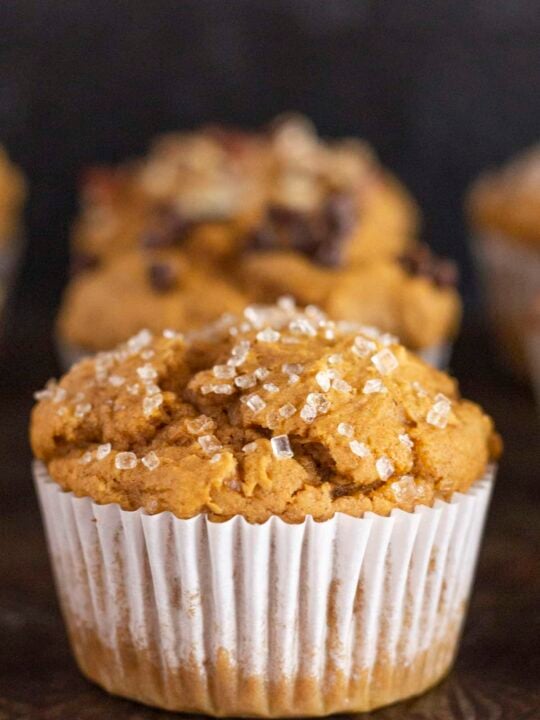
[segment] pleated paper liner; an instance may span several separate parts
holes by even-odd
[[[526,347],[529,370],[529,374],[531,378],[536,399],[537,407],[540,414],[540,322],[536,321],[535,324],[531,322],[526,334]]]
[[[388,518],[369,513],[361,519],[340,514],[321,524],[310,518],[293,526],[275,517],[261,525],[251,525],[239,516],[223,523],[212,523],[203,515],[184,521],[167,512],[151,516],[142,511],[126,512],[115,504],[101,505],[61,490],[48,476],[43,464],[35,463],[35,474],[58,591],[74,654],[83,673],[110,692],[171,710],[219,715],[296,716],[365,711],[419,693],[437,682],[448,671],[455,654],[468,599],[493,478],[492,470],[466,494],[456,493],[450,502],[437,501],[432,508],[420,506],[411,514],[396,509]]]
[[[527,312],[535,294],[540,292],[540,251],[536,252],[515,240],[494,234],[486,234],[475,237],[473,245],[482,280],[486,308],[493,327],[499,339],[507,361],[517,374],[523,376],[527,374],[527,366],[525,356],[525,327]]]

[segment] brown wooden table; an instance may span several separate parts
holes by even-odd
[[[367,720],[540,720],[540,428],[530,392],[505,376],[491,363],[492,351],[483,334],[470,329],[457,347],[453,368],[461,380],[464,394],[481,402],[495,418],[507,444],[501,465],[462,646],[454,671],[442,684],[421,698],[363,716]],[[45,336],[10,348],[0,366],[0,607],[0,720],[90,720],[114,718],[120,720],[164,720],[172,715],[111,697],[81,677],[71,657],[56,600],[38,511],[31,484],[30,455],[26,439],[27,417],[32,403],[31,392],[55,371],[49,340]]]

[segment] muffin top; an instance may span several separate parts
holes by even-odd
[[[14,237],[20,231],[20,213],[25,194],[25,183],[21,172],[10,160],[4,149],[0,145],[0,246]]]
[[[468,211],[473,225],[482,231],[497,232],[533,247],[540,247],[540,144],[537,144],[516,157],[501,168],[481,175],[472,187],[468,200]]]
[[[306,219],[310,226],[317,223],[322,230],[321,215],[330,214],[330,226],[324,229],[326,236],[338,237],[342,255],[348,262],[403,251],[418,225],[418,214],[415,204],[398,181],[380,166],[370,148],[358,140],[322,141],[310,121],[295,115],[279,118],[259,133],[248,133],[215,127],[164,136],[156,141],[145,158],[110,169],[97,169],[87,174],[81,193],[81,212],[74,226],[73,239],[74,252],[104,258],[140,245],[184,246],[199,225],[211,223],[230,226],[229,246],[240,247],[251,244],[254,236],[267,232],[268,214],[277,209]],[[331,256],[320,253],[320,260],[328,261]]]
[[[455,286],[456,274],[453,262],[436,259],[426,248],[419,246],[398,259],[378,259],[348,267],[326,267],[293,250],[259,250],[226,257],[228,229],[204,226],[194,233],[188,250],[175,248],[135,250],[82,269],[70,282],[58,318],[59,335],[65,342],[89,351],[112,349],[143,327],[159,333],[166,327],[182,331],[194,329],[213,320],[224,312],[239,312],[247,302],[274,303],[281,295],[290,294],[302,305],[317,304],[332,317],[373,325],[397,335],[406,346],[415,350],[436,346],[453,337],[458,326],[461,312],[461,302]]]
[[[196,263],[182,251],[165,249],[143,252],[135,251],[127,252],[75,276],[69,285],[59,314],[57,324],[60,337],[75,346],[91,352],[114,348],[144,327],[158,333],[167,328],[184,331],[194,329],[213,321],[225,312],[240,312],[246,303],[244,294],[225,278],[203,262]],[[209,234],[205,237],[208,255],[213,235]]]
[[[63,488],[101,503],[114,502],[129,510],[144,508],[149,514],[167,510],[184,519],[206,512],[215,521],[239,515],[256,524],[276,515],[288,522],[300,522],[308,515],[323,521],[338,511],[359,517],[368,510],[387,515],[394,507],[408,510],[467,489],[485,473],[487,463],[498,455],[499,442],[491,421],[478,406],[461,398],[454,380],[423,363],[389,336],[370,328],[332,322],[313,305],[301,313],[287,297],[276,306],[248,306],[241,317],[224,316],[219,322],[185,338],[169,330],[156,337],[144,330],[117,350],[78,363],[57,383],[52,380],[40,394],[32,415],[31,440],[35,456],[45,462],[52,478]]]
[[[273,303],[280,295],[291,294],[301,304],[316,304],[332,317],[376,326],[381,330],[395,334],[408,348],[421,349],[436,346],[452,338],[458,328],[461,312],[461,302],[456,288],[457,272],[454,263],[434,257],[426,247],[420,246],[397,260],[381,258],[349,267],[325,267],[312,262],[301,253],[293,251],[260,251],[247,254],[238,262],[237,271],[238,283],[252,302]]]

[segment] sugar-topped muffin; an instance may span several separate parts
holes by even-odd
[[[359,517],[369,510],[385,515],[397,507],[410,511],[418,504],[431,505],[437,497],[447,499],[456,491],[467,491],[498,453],[498,441],[491,421],[478,406],[461,398],[455,381],[423,363],[390,336],[369,328],[331,321],[315,306],[299,312],[288,298],[276,306],[249,306],[241,317],[225,317],[218,323],[185,339],[171,330],[155,336],[144,330],[117,350],[78,363],[57,383],[52,382],[41,392],[32,416],[31,437],[34,454],[46,463],[49,473],[60,486],[100,503],[117,503],[124,509],[144,508],[151,513],[169,510],[181,519],[204,513],[218,521],[240,514],[253,523],[261,523],[274,515],[296,524],[308,515],[322,521],[340,512]]]

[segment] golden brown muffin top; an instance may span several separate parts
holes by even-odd
[[[381,169],[370,148],[360,141],[349,139],[327,142],[322,140],[311,123],[299,115],[279,117],[267,130],[251,134],[211,127],[192,132],[172,134],[157,139],[146,157],[124,166],[90,173],[81,193],[82,209],[74,228],[73,243],[75,251],[103,257],[143,244],[183,245],[197,225],[208,222],[233,224],[229,245],[240,246],[249,241],[247,235],[258,231],[265,222],[267,211],[275,207],[316,219],[336,205],[335,198],[342,197],[350,206],[345,226],[332,229],[340,215],[330,218],[330,234],[340,236],[347,262],[400,252],[407,247],[418,223],[418,212],[407,192],[391,175]]]
[[[35,456],[46,463],[51,477],[63,488],[101,503],[117,502],[125,509],[143,508],[151,513],[167,510],[184,519],[204,512],[217,521],[240,515],[257,524],[275,514],[288,522],[301,522],[308,514],[321,521],[340,511],[357,517],[369,510],[385,515],[397,507],[408,510],[467,489],[485,473],[487,464],[498,454],[499,443],[491,421],[478,406],[461,398],[455,381],[423,363],[388,336],[371,328],[331,322],[315,306],[299,312],[287,297],[276,306],[248,306],[241,318],[228,317],[185,340],[170,330],[157,337],[144,330],[116,351],[79,362],[58,382],[49,382],[32,413],[31,440]]]
[[[240,312],[246,303],[246,296],[230,282],[202,262],[196,264],[183,251],[174,250],[134,251],[124,253],[97,267],[77,274],[68,285],[57,323],[60,338],[69,344],[91,352],[113,348],[145,327],[158,334],[165,328],[186,331],[200,327],[216,319],[224,312]],[[211,251],[212,232],[205,235],[207,256]],[[218,232],[216,242],[221,237]]]
[[[0,247],[19,233],[21,220],[20,214],[25,195],[25,183],[21,172],[10,160],[5,150],[0,145]]]
[[[167,327],[183,332],[208,323],[224,312],[239,312],[247,302],[273,303],[282,295],[290,294],[301,304],[317,304],[332,317],[373,325],[397,335],[408,348],[423,349],[439,345],[453,337],[459,324],[461,303],[454,285],[453,266],[432,256],[421,248],[397,261],[381,259],[357,264],[351,267],[329,267],[313,262],[301,252],[274,250],[240,253],[224,261],[229,230],[215,226],[202,228],[191,237],[189,249],[181,250],[175,248],[126,252],[74,277],[67,289],[58,320],[59,335],[63,341],[87,351],[111,349],[143,327],[159,333]]]
[[[540,143],[522,153],[497,170],[482,174],[473,185],[468,200],[468,211],[473,225],[481,231],[488,231],[499,233],[534,247],[540,247]]]
[[[408,348],[421,349],[436,346],[451,339],[457,331],[461,314],[461,302],[455,286],[454,264],[433,257],[428,253],[420,265],[413,255],[404,256],[401,260],[379,259],[344,268],[329,268],[311,262],[300,253],[292,251],[264,251],[246,254],[238,264],[237,275],[240,284],[251,301],[266,303],[274,302],[281,295],[290,294],[302,305],[313,303],[319,306],[331,317],[372,325],[398,336]]]

